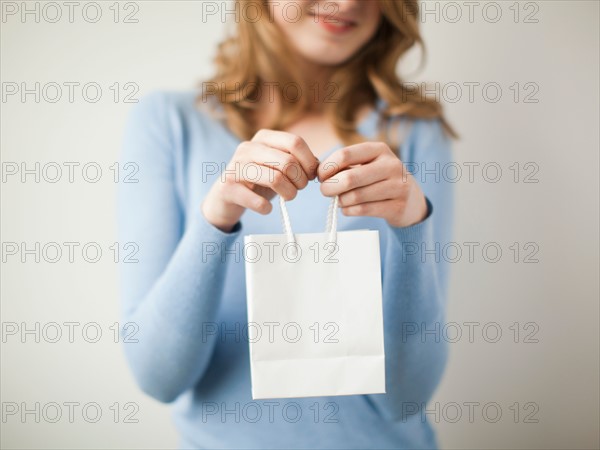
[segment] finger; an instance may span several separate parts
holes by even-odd
[[[387,200],[401,197],[403,188],[402,183],[395,180],[388,179],[383,181],[376,182],[370,185],[358,188],[342,193],[339,197],[339,202],[341,207],[347,207],[363,203]]]
[[[302,138],[294,134],[280,131],[268,130],[259,130],[252,140],[292,154],[299,161],[309,180],[315,179],[317,175],[317,170],[319,162],[306,143]]]
[[[397,206],[398,200],[387,200],[363,203],[342,208],[342,213],[346,216],[365,216],[385,218]]]
[[[364,164],[371,162],[388,149],[386,145],[382,143],[375,143],[369,142],[367,143],[362,143],[343,148],[335,152],[319,165],[318,172],[319,180],[322,182],[353,165]]]
[[[323,181],[320,189],[322,194],[329,197],[342,194],[351,190],[372,184],[386,179],[390,170],[389,163],[384,160],[376,160],[370,163],[358,166],[339,172],[334,176]]]
[[[272,205],[271,202],[248,187],[239,183],[231,184],[231,187],[225,196],[224,200],[230,203],[236,204],[244,208],[249,209],[263,215],[270,213],[272,209]]]
[[[241,180],[247,183],[267,187],[271,189],[287,201],[289,201],[295,198],[298,191],[294,184],[285,177],[281,171],[255,163],[248,163],[240,174]]]
[[[243,152],[239,159],[242,164],[247,163],[255,163],[281,171],[298,189],[302,189],[306,187],[309,181],[307,176],[297,159],[291,154],[268,146],[257,142],[247,142],[243,144]]]

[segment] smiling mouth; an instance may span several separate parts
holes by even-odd
[[[346,31],[351,29],[357,26],[357,22],[351,20],[339,18],[339,17],[311,14],[314,20],[325,28],[331,31]]]

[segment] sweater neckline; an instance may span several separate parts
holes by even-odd
[[[357,131],[362,135],[369,136],[373,130],[379,116],[380,112],[384,106],[384,101],[381,99],[377,99],[373,109],[370,110],[358,123],[356,127]],[[243,141],[228,128],[224,120],[216,120],[228,136],[236,143],[235,148]],[[335,151],[345,147],[345,145],[340,141],[339,141],[326,151],[320,155],[319,160],[323,161]],[[220,104],[216,107],[219,108]]]

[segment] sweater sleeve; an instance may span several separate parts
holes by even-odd
[[[447,290],[448,264],[442,257],[441,250],[451,238],[453,199],[453,185],[443,177],[443,168],[452,163],[450,143],[439,121],[416,121],[405,149],[404,163],[420,185],[427,199],[428,215],[423,222],[404,228],[388,227],[386,246],[382,255],[383,285],[384,335],[386,360],[386,394],[368,396],[378,411],[388,420],[405,420],[407,416],[419,412],[431,397],[441,378],[447,358],[447,346],[441,333],[444,324]]]
[[[144,392],[162,402],[171,402],[200,379],[208,365],[216,342],[216,337],[203,332],[203,325],[215,321],[224,285],[225,265],[217,258],[205,256],[207,245],[228,246],[238,237],[242,226],[238,223],[231,233],[224,233],[206,221],[201,212],[201,204],[186,221],[174,179],[174,156],[175,148],[172,130],[176,115],[170,113],[168,94],[157,93],[147,96],[134,106],[127,123],[121,157],[121,168],[136,169],[137,173],[127,182],[121,180],[118,190],[118,226],[120,247],[128,250],[120,262],[122,319],[124,335],[138,330],[130,339],[124,339],[125,356],[139,385]]]

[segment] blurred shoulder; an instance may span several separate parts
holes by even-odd
[[[219,111],[214,104],[202,99],[200,90],[189,90],[187,91],[154,91],[144,95],[132,109],[130,115],[130,121],[137,123],[137,127],[146,129],[157,128],[170,135],[174,143],[184,144],[190,135],[199,136],[204,139],[215,134],[227,134],[227,130],[222,117],[219,116]]]
[[[440,157],[447,156],[451,153],[452,141],[451,133],[446,128],[441,117],[433,118],[421,118],[411,117],[405,114],[392,115],[388,118],[386,135],[390,143],[400,149],[400,156],[403,161],[411,161],[422,159],[430,153],[440,153]],[[382,111],[386,110],[388,106],[387,102],[382,99],[378,99],[376,103],[377,110]]]
[[[406,123],[408,130],[406,134],[406,138],[402,146],[405,160],[415,161],[432,158],[440,160],[448,160],[451,158],[452,146],[452,138],[449,132],[445,127],[441,118],[424,119],[416,118],[407,118]]]
[[[431,119],[409,119],[410,127],[410,131],[409,138],[413,143],[423,145],[431,143],[439,143],[444,142],[449,144],[451,141],[451,137],[445,128],[441,118],[433,118]]]
[[[208,114],[208,105],[202,103],[199,91],[193,90],[187,91],[154,91],[146,94],[139,100],[133,109],[146,114],[160,116],[171,116],[175,115],[184,118],[190,116],[195,116],[206,117]]]

